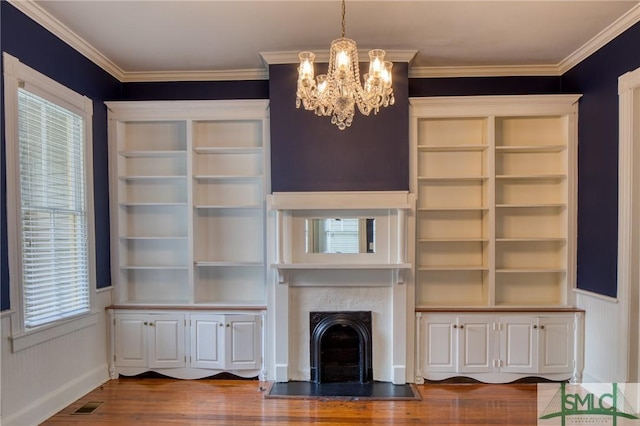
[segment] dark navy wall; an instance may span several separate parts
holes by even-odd
[[[99,288],[111,285],[109,251],[108,177],[107,152],[107,116],[103,100],[120,97],[120,82],[107,73],[5,1],[1,1],[0,6],[1,21],[0,38],[2,43],[1,50],[10,54],[25,64],[79,93],[85,95],[93,100],[93,151],[94,157],[93,168],[94,178],[95,216],[97,284]],[[9,308],[9,281],[6,228],[6,202],[5,133],[3,129],[2,134],[1,160],[2,164],[2,202],[1,221],[2,233],[0,261],[2,265],[0,309],[4,310]],[[2,111],[4,111],[4,97],[2,97]]]
[[[408,63],[395,63],[393,69],[393,85],[396,104],[380,110],[377,115],[363,116],[357,111],[352,126],[342,132],[332,123],[330,117],[318,117],[314,112],[295,108],[296,94],[297,65],[273,65],[269,66],[272,192],[302,191],[408,190],[409,152],[408,127],[409,120],[408,103]]]
[[[640,23],[638,23],[562,76],[562,90],[567,93],[582,93],[579,110],[578,193],[578,247],[577,270],[578,288],[614,297],[617,293],[618,157],[618,76],[640,67]]]
[[[561,89],[561,77],[532,76],[526,77],[480,77],[458,78],[425,78],[409,80],[409,97],[441,96],[461,96],[484,95],[519,95],[552,94],[559,93]]]
[[[269,99],[269,84],[267,80],[252,80],[250,81],[220,81],[198,82],[157,82],[123,83],[122,88],[122,95],[121,100],[213,100],[238,99]]]

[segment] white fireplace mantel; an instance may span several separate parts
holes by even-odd
[[[302,326],[310,311],[319,307],[326,311],[352,309],[373,311],[374,320],[374,380],[390,381],[396,384],[406,383],[407,350],[407,329],[406,311],[408,291],[404,281],[403,271],[411,271],[411,264],[406,261],[407,243],[406,217],[415,201],[409,191],[351,191],[347,192],[298,192],[274,193],[267,197],[268,208],[273,214],[275,222],[273,229],[273,248],[271,268],[276,272],[279,285],[273,287],[275,353],[273,366],[275,381],[306,380],[310,368],[307,357],[308,331]],[[376,218],[376,253],[345,254],[306,253],[304,241],[304,227],[306,218],[357,217]]]
[[[405,261],[406,246],[405,211],[411,208],[408,191],[365,191],[363,192],[297,192],[273,193],[268,200],[270,210],[275,211],[276,223],[276,249],[275,262],[271,265],[278,273],[278,282],[283,283],[287,282],[287,272],[294,271],[343,270],[361,271],[386,270],[393,272],[393,282],[403,283],[402,271],[410,269],[412,265]],[[293,239],[302,237],[296,227],[296,218],[312,218],[321,215],[355,215],[377,216],[380,223],[381,244],[377,247],[375,256],[369,253],[360,255],[344,255],[318,254],[306,256],[299,252],[299,247]]]

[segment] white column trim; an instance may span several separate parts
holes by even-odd
[[[620,76],[618,80],[619,106],[619,185],[618,192],[619,196],[618,207],[618,275],[617,287],[619,306],[619,335],[616,379],[621,382],[628,381],[633,370],[639,368],[631,364],[638,361],[634,358],[637,353],[632,342],[637,342],[639,337],[631,334],[638,333],[638,324],[632,324],[633,319],[631,309],[638,306],[639,301],[631,299],[638,296],[638,289],[640,278],[640,263],[637,258],[640,253],[640,220],[638,220],[640,201],[637,186],[637,178],[640,174],[640,146],[634,147],[634,118],[640,111],[634,111],[634,90],[640,90],[640,68]]]

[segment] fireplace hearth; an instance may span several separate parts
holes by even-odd
[[[310,321],[311,381],[317,383],[367,383],[372,381],[372,316],[370,311],[344,311],[342,312],[310,312]]]

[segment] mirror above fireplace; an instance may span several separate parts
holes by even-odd
[[[338,217],[336,218],[310,218],[305,220],[305,241],[306,253],[344,254],[375,253],[375,218],[357,217]]]

